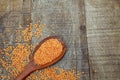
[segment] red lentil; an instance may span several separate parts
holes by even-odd
[[[41,45],[41,46],[36,52],[34,56],[34,59],[36,64],[41,64],[41,65],[52,61],[53,60],[61,54],[63,46],[62,46],[61,42],[56,39],[50,39],[46,41]]]

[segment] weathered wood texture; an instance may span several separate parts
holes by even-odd
[[[120,80],[120,0],[85,0],[86,21],[87,31],[88,42],[89,52],[90,60],[91,76],[91,80]]]
[[[83,30],[79,27],[85,27],[84,24],[85,24],[84,9],[84,4],[83,0],[50,0],[52,1],[46,0],[36,0],[32,2],[32,7],[31,16],[32,21],[37,22],[35,21],[41,20],[41,22],[46,24],[46,28],[45,26],[43,34],[40,39],[42,39],[50,35],[56,35],[62,38],[65,42],[67,46],[67,53],[66,53],[64,58],[54,66],[59,66],[66,69],[75,69],[77,74],[78,71],[82,71],[85,72],[85,75],[81,75],[81,80],[89,80],[89,70],[87,52],[87,48],[84,46],[86,45],[86,34],[82,33],[82,31],[86,33],[86,31],[84,28]],[[33,39],[32,43],[34,44],[35,43],[40,41],[41,40],[37,40]],[[84,43],[81,42],[81,38],[83,39]],[[81,36],[85,36],[85,37],[79,37]],[[82,43],[82,47],[81,45]]]
[[[1,19],[1,42],[1,48],[3,45],[3,48],[7,47],[9,45],[14,45],[18,43],[27,43],[25,42],[20,40],[18,36],[21,35],[14,31],[19,30],[18,24],[25,26],[31,22],[31,21],[34,23],[39,20],[41,20],[41,23],[46,24],[46,27],[44,27],[43,34],[40,39],[37,39],[37,40],[33,38],[31,44],[34,44],[40,42],[44,37],[55,35],[61,37],[65,42],[67,46],[67,52],[62,60],[53,66],[58,66],[62,68],[70,70],[70,69],[74,69],[76,72],[85,72],[85,74],[81,75],[81,79],[79,80],[89,80],[89,74],[88,57],[87,40],[85,24],[84,7],[84,0],[41,0],[12,0],[4,1],[0,3],[2,4],[1,7],[0,13]],[[8,32],[5,30],[10,30],[13,31],[9,34],[5,34]],[[2,45],[2,44],[5,40],[6,42],[7,43]],[[6,74],[5,70],[3,74],[1,75]],[[16,43],[16,39],[17,37],[18,41]],[[30,18],[29,19],[29,20],[26,19]]]
[[[8,46],[9,45],[15,45],[19,43],[31,44],[35,45],[34,44],[39,42],[44,38],[50,35],[56,35],[60,37],[66,42],[67,48],[67,52],[65,56],[61,61],[54,65],[54,66],[58,66],[63,68],[66,69],[72,69],[76,70],[76,73],[80,71],[86,73],[81,75],[81,79],[79,80],[120,80],[120,67],[120,38],[119,32],[120,34],[120,0],[0,0],[0,48],[4,48]],[[43,30],[43,34],[40,39],[32,39],[32,42],[27,43],[19,39],[19,35],[21,35],[14,31],[19,30],[20,30],[18,26],[20,24],[25,26],[31,22],[35,23],[35,22],[41,19],[41,23],[46,24],[46,26]],[[8,75],[8,74],[2,67],[2,70],[0,70],[0,75]],[[15,41],[16,38],[21,41]]]

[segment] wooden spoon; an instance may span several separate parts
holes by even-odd
[[[31,55],[30,56],[30,61],[25,67],[22,73],[21,73],[17,76],[15,80],[23,80],[29,75],[31,75],[29,74],[35,71],[35,70],[42,69],[51,65],[55,63],[61,59],[64,55],[66,50],[66,46],[64,42],[59,38],[55,36],[51,36],[49,37],[48,37],[43,40],[38,44],[40,45],[37,45],[35,49]],[[46,63],[42,65],[39,65],[35,63],[34,59],[34,55],[35,53],[47,39],[48,41],[50,39],[56,39],[61,42],[62,46],[63,46],[62,51],[60,55],[50,62]],[[52,53],[51,52],[51,54],[52,54]]]

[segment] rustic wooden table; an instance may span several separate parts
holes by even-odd
[[[81,75],[81,80],[120,80],[120,28],[120,0],[0,0],[0,47],[3,48],[9,45],[14,45],[18,43],[13,41],[18,35],[13,31],[19,29],[18,26],[19,24],[23,25],[27,25],[31,22],[35,22],[39,20],[43,23],[47,25],[46,26],[43,31],[43,34],[39,40],[34,39],[29,43],[34,44],[38,42],[42,39],[50,35],[56,35],[62,37],[65,42],[66,42],[67,46],[67,52],[65,56],[61,61],[56,64],[55,65],[59,66],[66,69],[73,69],[77,72],[80,71],[85,73]],[[4,41],[7,41],[7,44],[3,44]],[[14,32],[8,33],[9,30],[10,30]]]

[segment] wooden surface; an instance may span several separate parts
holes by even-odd
[[[120,0],[85,0],[86,17],[87,35],[88,39],[89,57],[90,61],[91,75],[91,80],[120,80],[120,46]],[[92,73],[93,70],[96,70],[96,73]]]
[[[61,37],[66,42],[67,46],[67,52],[65,56],[61,61],[54,65],[54,66],[58,66],[67,69],[72,69],[76,70],[76,73],[80,71],[85,73],[81,75],[81,80],[120,80],[120,34],[120,0],[4,0],[0,0],[0,48],[4,48],[9,45],[14,45],[18,43],[24,43],[22,42],[14,42],[15,38],[18,38],[19,34],[18,36],[16,32],[13,32],[18,29],[19,30],[18,26],[19,24],[23,25],[27,25],[31,22],[35,23],[36,21],[41,20],[42,23],[46,24],[46,26],[43,31],[43,34],[40,39],[35,40],[33,37],[32,42],[28,43],[33,44],[34,44],[38,42],[44,38],[50,35],[56,35]],[[11,33],[7,34],[10,29]],[[4,44],[4,42],[5,41],[8,43]],[[1,74],[5,74],[5,71],[4,73],[0,73]]]

